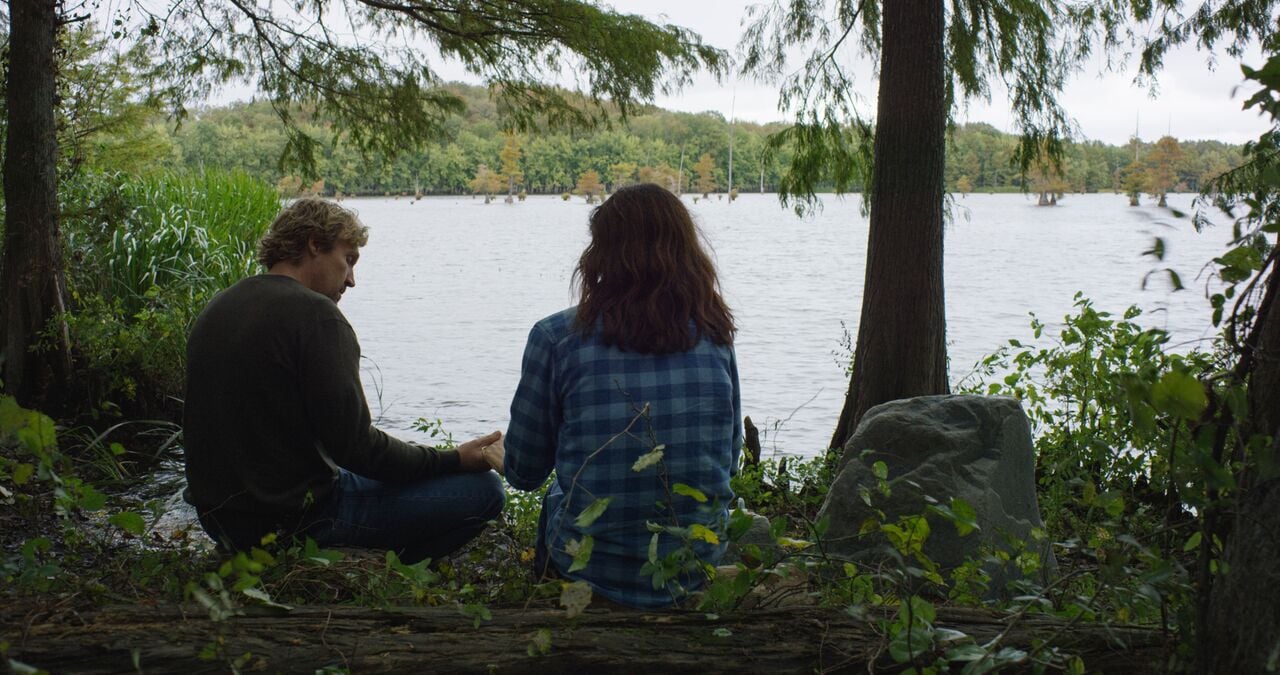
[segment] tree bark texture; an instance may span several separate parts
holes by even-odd
[[[945,130],[947,109],[944,54],[944,10],[942,0],[903,0],[883,3],[881,67],[874,149],[869,235],[863,298],[850,386],[831,446],[842,447],[867,409],[884,402],[916,396],[947,393],[943,272],[943,215]]]
[[[868,672],[868,664],[878,661],[886,673],[902,669],[887,658],[887,640],[872,621],[858,620],[841,610],[809,607],[751,611],[710,620],[701,612],[647,613],[590,609],[572,621],[561,611],[542,609],[501,609],[477,628],[455,608],[414,608],[379,610],[345,607],[301,607],[274,613],[252,608],[244,615],[213,623],[200,607],[129,607],[26,617],[0,609],[0,638],[10,643],[8,658],[55,673],[178,672],[226,672],[232,664],[242,672],[314,672],[329,665],[353,672],[473,672],[496,673],[627,672]],[[1015,622],[987,611],[942,610],[937,623],[962,630],[981,644],[1005,632],[1001,645],[1032,649],[1034,640],[1050,638],[1058,648],[1082,656],[1090,672],[1159,673],[1167,655],[1166,641],[1159,632],[1143,628],[1073,625],[1029,616]],[[535,641],[543,630],[544,654]]]
[[[7,88],[8,121],[3,178],[5,203],[4,248],[0,266],[0,356],[5,390],[15,396],[23,406],[53,411],[61,407],[70,370],[70,352],[65,326],[48,339],[40,339],[52,317],[65,309],[66,296],[58,224],[57,181],[57,148],[55,122],[55,36],[58,24],[57,4],[51,0],[10,0],[10,58]],[[32,350],[41,341],[45,347]]]
[[[1253,433],[1271,436],[1271,443],[1246,467],[1236,504],[1232,528],[1223,556],[1226,571],[1215,579],[1211,590],[1208,625],[1202,627],[1200,662],[1212,673],[1269,672],[1280,668],[1280,564],[1280,456],[1280,273],[1273,266],[1255,324],[1255,333],[1248,341],[1253,367],[1248,380],[1250,415],[1248,427]]]
[[[1249,376],[1249,397],[1250,425],[1255,433],[1275,435],[1280,428],[1280,260],[1276,259],[1279,254],[1272,252],[1273,261],[1262,300],[1259,305],[1254,332],[1248,341],[1254,368]],[[1273,461],[1280,461],[1280,457],[1273,455],[1269,458]]]

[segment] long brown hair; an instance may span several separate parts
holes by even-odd
[[[666,189],[650,183],[621,188],[590,214],[591,241],[582,254],[572,277],[580,292],[576,327],[584,333],[593,332],[599,319],[602,342],[629,351],[654,354],[680,353],[691,348],[704,336],[723,346],[732,344],[735,327],[731,311],[721,297],[715,267],[701,245],[699,233],[683,203]]]

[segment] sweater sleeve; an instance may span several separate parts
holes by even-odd
[[[372,426],[370,414],[359,375],[360,348],[352,328],[342,317],[330,317],[317,322],[314,330],[303,338],[301,372],[307,414],[320,449],[339,466],[359,475],[386,482],[407,482],[458,471],[460,461],[457,452],[414,445],[394,438]]]
[[[507,481],[515,488],[528,491],[539,488],[555,466],[557,441],[562,412],[554,381],[554,345],[550,334],[540,325],[535,325],[530,332],[522,360],[521,376],[510,409],[511,420],[505,440],[506,451],[505,474]]]

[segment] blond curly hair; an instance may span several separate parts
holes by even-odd
[[[343,241],[357,247],[363,247],[368,241],[368,228],[361,223],[353,212],[327,200],[313,197],[297,199],[280,211],[259,243],[257,260],[268,269],[278,263],[286,261],[299,262],[304,258],[309,242],[315,241],[322,252],[332,250],[337,241]]]

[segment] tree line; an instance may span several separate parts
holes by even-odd
[[[329,142],[317,151],[315,177],[280,168],[278,161],[289,139],[272,106],[264,100],[197,109],[191,119],[177,128],[154,122],[168,146],[160,160],[166,168],[243,170],[289,193],[308,191],[348,195],[421,194],[556,194],[579,191],[578,182],[590,171],[605,190],[638,181],[658,183],[682,192],[776,192],[793,154],[790,144],[768,150],[769,137],[785,127],[780,123],[727,122],[718,112],[686,113],[648,107],[613,129],[552,133],[518,134],[505,131],[486,88],[452,83],[450,90],[467,100],[467,112],[450,120],[447,140],[391,157],[364,154],[344,142]],[[944,181],[951,192],[1038,191],[1045,183],[1034,169],[1025,176],[1014,160],[1019,138],[982,122],[956,126],[949,135]],[[1069,143],[1060,170],[1050,185],[1055,192],[1125,191],[1134,184],[1134,157],[1156,158],[1155,143],[1135,139],[1123,147],[1091,140]],[[1174,177],[1164,191],[1196,191],[1211,178],[1240,164],[1240,147],[1216,141],[1169,140],[1181,147],[1180,156],[1161,161],[1161,171]],[[331,124],[317,115],[301,111],[294,117],[305,128],[320,136]],[[728,185],[730,144],[733,148],[733,186]],[[818,183],[820,190],[833,190],[831,180]]]

